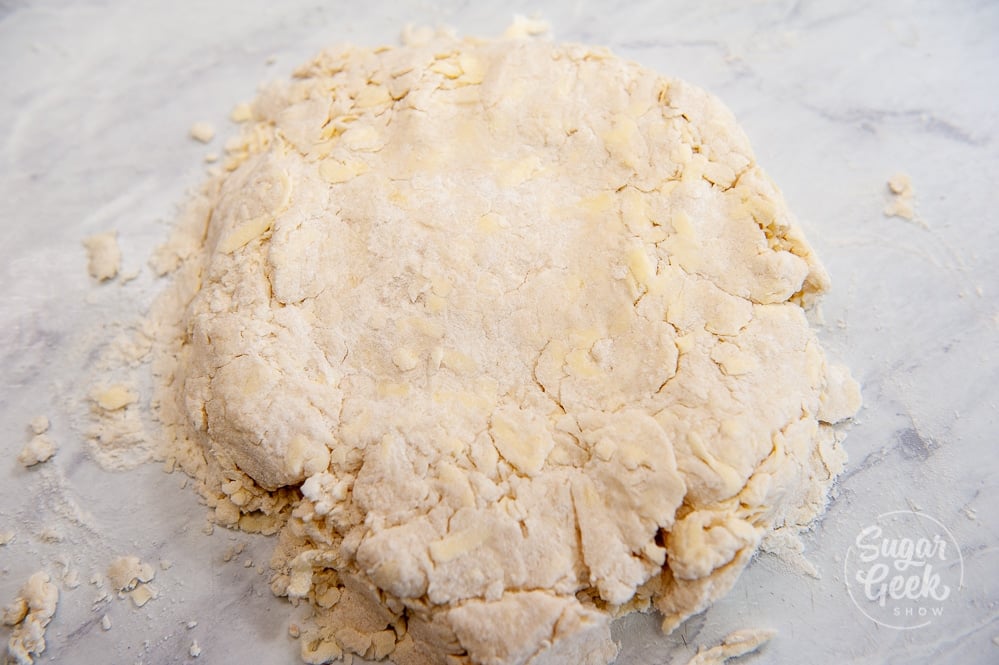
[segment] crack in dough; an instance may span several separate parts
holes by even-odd
[[[847,370],[830,368],[803,311],[829,282],[774,185],[765,177],[731,114],[706,92],[595,49],[521,37],[494,41],[422,35],[406,47],[370,49],[346,47],[325,51],[287,82],[272,85],[240,113],[243,133],[227,142],[223,172],[208,184],[156,265],[178,268],[173,286],[155,307],[161,393],[155,400],[177,462],[196,478],[221,523],[279,535],[273,591],[313,604],[313,626],[302,633],[302,657],[316,664],[350,653],[408,663],[608,662],[615,654],[608,621],[621,612],[656,606],[668,631],[726,591],[768,531],[801,529],[820,513],[844,455],[831,424],[856,412],[860,396]]]

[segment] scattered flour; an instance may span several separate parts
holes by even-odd
[[[118,470],[130,468],[150,460],[149,438],[138,402],[138,393],[133,389],[120,383],[108,386],[104,385],[94,389],[90,395],[93,424],[88,431],[88,438],[90,449],[96,460],[105,467]]]

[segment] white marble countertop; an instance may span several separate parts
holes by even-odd
[[[823,525],[807,539],[807,555],[822,577],[803,576],[771,555],[759,555],[727,598],[668,637],[658,636],[652,618],[636,616],[614,629],[623,640],[621,664],[684,663],[697,648],[741,627],[777,628],[778,636],[747,663],[999,663],[999,459],[994,453],[999,426],[999,229],[995,217],[999,162],[999,7],[995,2],[742,1],[583,1],[472,3],[463,0],[348,3],[319,0],[183,2],[176,0],[14,0],[0,3],[0,287],[0,533],[13,530],[17,538],[0,549],[0,604],[7,603],[34,570],[78,570],[82,585],[64,589],[41,663],[189,663],[192,640],[203,649],[198,662],[297,663],[298,647],[286,632],[294,608],[272,596],[257,566],[266,562],[271,542],[220,530],[205,536],[203,510],[179,478],[150,465],[125,473],[104,472],[86,456],[83,394],[94,379],[94,350],[148,303],[157,286],[144,265],[152,248],[163,240],[185,191],[203,177],[202,155],[222,146],[232,105],[252,97],[259,81],[281,77],[322,47],[347,40],[367,44],[394,42],[405,23],[449,24],[464,34],[498,34],[516,13],[541,12],[558,39],[605,45],[653,69],[697,83],[723,98],[743,124],[763,165],[782,189],[834,279],[820,333],[830,355],[847,363],[864,386],[865,406],[847,438],[850,464]],[[844,565],[855,536],[881,514],[893,510],[917,510],[945,523],[962,550],[964,581],[928,627],[893,631],[866,618],[850,599]],[[88,579],[121,553],[174,564],[157,572],[158,597],[140,610],[123,600],[101,600]],[[86,276],[83,236],[117,228],[126,269],[143,270],[133,283],[97,286]],[[47,414],[60,449],[51,462],[26,470],[15,461],[33,416]],[[916,220],[884,217],[887,179],[897,172],[909,173],[915,188]],[[187,130],[199,119],[214,123],[220,135],[210,147],[189,140]],[[225,554],[244,542],[246,549],[227,564]]]

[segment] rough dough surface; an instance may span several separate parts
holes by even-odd
[[[219,523],[279,535],[272,586],[276,593],[312,604],[315,616],[300,637],[304,660],[318,664],[352,653],[399,663],[606,663],[616,655],[608,624],[619,613],[656,607],[668,631],[729,589],[765,534],[776,527],[796,532],[820,514],[845,457],[831,424],[856,412],[860,394],[846,370],[831,370],[802,309],[827,287],[827,277],[730,113],[707,93],[599,50],[515,36],[498,42],[429,35],[401,48],[328,50],[300,69],[291,82],[266,87],[226,151],[223,174],[210,181],[155,264],[179,268],[152,316],[160,394],[153,400],[172,446],[165,455],[196,477]]]
[[[14,601],[3,610],[2,623],[12,628],[7,649],[7,661],[21,665],[30,665],[35,662],[35,658],[46,650],[45,631],[56,611],[59,598],[59,591],[46,572],[37,572],[29,578]]]

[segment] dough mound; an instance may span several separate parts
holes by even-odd
[[[847,371],[829,367],[803,310],[828,282],[776,188],[757,166],[746,138],[728,111],[704,91],[594,49],[530,38],[473,41],[442,34],[399,48],[327,50],[284,83],[264,89],[223,163],[159,264],[181,268],[154,315],[162,328],[159,411],[178,462],[197,478],[220,523],[279,534],[272,586],[276,593],[313,604],[313,623],[301,636],[302,656],[309,663],[330,662],[348,653],[400,663],[607,663],[617,654],[608,625],[620,613],[657,608],[668,631],[728,589],[768,532],[796,533],[824,509],[828,487],[845,459],[832,424],[857,410],[860,396]]]

